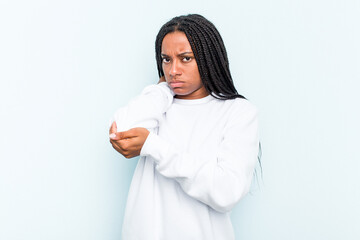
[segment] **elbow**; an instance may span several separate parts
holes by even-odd
[[[235,205],[236,203],[232,204],[215,204],[211,206],[210,207],[214,210],[220,213],[227,213],[231,211]]]
[[[209,206],[215,210],[221,213],[226,213],[231,211],[240,200],[246,196],[250,189],[250,185],[251,184],[248,183],[244,184],[239,184],[236,189],[231,187],[227,188],[222,188],[222,191],[218,191],[216,195],[212,197]]]
[[[224,193],[220,195],[209,204],[210,207],[216,211],[222,213],[227,213],[231,211],[235,206],[249,191],[249,187],[247,186],[242,188],[241,188],[237,191],[235,191]]]

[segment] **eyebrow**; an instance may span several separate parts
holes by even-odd
[[[193,54],[193,52],[184,52],[177,55],[178,56],[182,56],[190,54]],[[167,57],[169,56],[163,53],[161,53],[161,56],[166,57]]]

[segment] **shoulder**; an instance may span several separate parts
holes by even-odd
[[[223,116],[225,121],[224,131],[228,134],[234,135],[237,139],[240,133],[245,136],[247,132],[251,135],[257,132],[258,126],[258,110],[256,106],[247,99],[239,98],[229,100],[223,100],[227,106],[228,110],[227,114]]]
[[[250,126],[254,126],[253,124],[257,125],[258,119],[258,110],[256,106],[248,100],[243,98],[235,98],[237,99],[225,100],[218,100],[223,102],[224,108],[227,109],[225,114],[221,117],[225,120],[225,129],[232,129],[231,131],[235,129],[241,129],[242,132]]]
[[[256,106],[248,100],[243,98],[235,98],[237,99],[223,100],[218,100],[220,101],[224,101],[224,103],[229,109],[233,114],[231,115],[243,115],[245,114],[256,115],[258,114],[258,110]]]

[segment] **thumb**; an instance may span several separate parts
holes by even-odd
[[[118,132],[117,135],[118,138],[123,139],[136,137],[138,134],[137,135],[137,130],[135,128],[122,132]]]
[[[109,137],[113,140],[121,140],[134,137],[135,135],[133,130],[131,128],[130,130],[122,132],[112,132]]]

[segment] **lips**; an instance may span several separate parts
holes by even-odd
[[[178,81],[172,81],[169,83],[170,87],[174,88],[183,86],[184,82]]]

